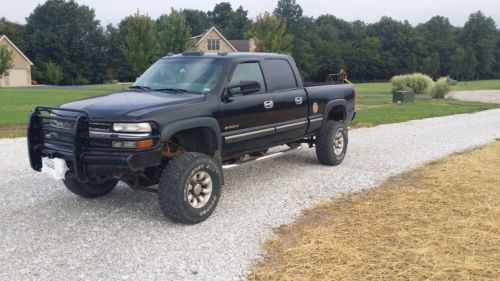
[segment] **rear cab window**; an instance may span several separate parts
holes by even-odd
[[[290,90],[298,88],[297,80],[295,76],[294,72],[290,64],[286,59],[278,58],[273,58],[271,59],[265,59],[263,63],[264,71],[268,87],[269,92]]]

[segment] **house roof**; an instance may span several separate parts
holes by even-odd
[[[16,51],[20,53],[23,58],[28,61],[30,65],[34,65],[33,64],[29,58],[11,41],[6,35],[0,35],[0,42],[4,40],[5,39]]]
[[[237,52],[238,50],[226,39],[218,29],[213,26],[214,27],[212,27],[203,33],[199,35],[193,37],[191,38],[197,40],[197,44],[203,40],[211,31],[215,31],[220,37],[223,41],[227,43],[233,50]]]
[[[250,50],[250,40],[229,40],[229,41],[238,51],[239,52],[249,52]]]

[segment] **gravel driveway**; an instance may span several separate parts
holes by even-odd
[[[341,193],[354,192],[373,187],[388,177],[450,154],[486,144],[500,137],[500,108],[479,113],[450,116],[356,130],[350,131],[350,147],[344,163],[338,167],[326,167],[318,164],[312,148],[285,157],[226,172],[227,179],[219,205],[213,216],[205,222],[194,226],[173,224],[164,218],[159,208],[155,194],[135,192],[122,184],[109,195],[95,200],[80,199],[66,191],[62,184],[28,169],[25,139],[0,140],[0,177],[0,280],[235,280],[243,276],[261,252],[260,243],[272,234],[272,228],[290,222],[304,209]]]
[[[450,97],[461,100],[470,101],[475,101],[491,103],[496,103],[500,104],[500,91],[498,90],[477,90],[475,91],[464,91],[454,92],[450,94]]]

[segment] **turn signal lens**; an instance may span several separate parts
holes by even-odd
[[[147,148],[152,147],[154,143],[153,144],[153,140],[149,139],[148,140],[144,140],[138,141],[136,143],[136,147],[139,148]]]
[[[149,148],[153,146],[154,144],[153,140],[149,139],[148,140],[134,141],[113,141],[112,143],[112,147],[117,148]]]

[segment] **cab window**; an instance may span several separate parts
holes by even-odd
[[[236,67],[230,80],[230,86],[238,85],[244,82],[256,81],[260,84],[261,90],[254,94],[264,93],[266,87],[261,69],[258,62],[244,62],[246,63],[241,63]]]

